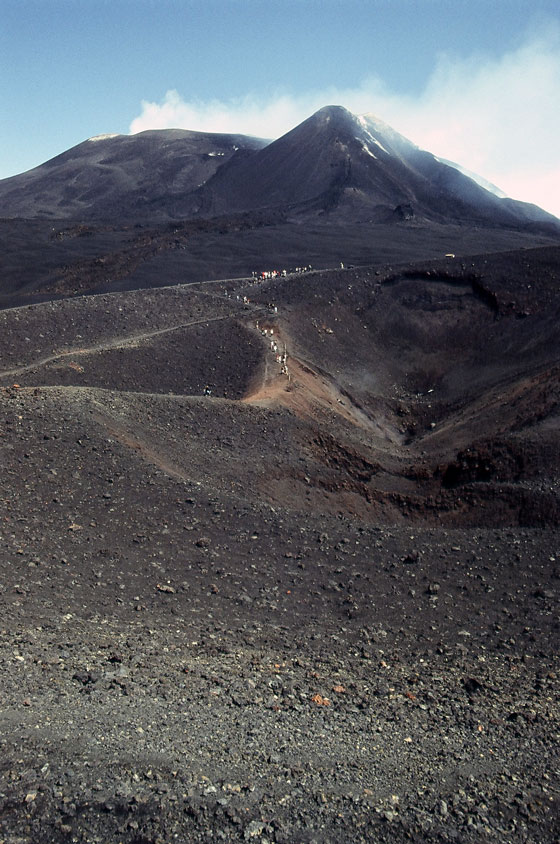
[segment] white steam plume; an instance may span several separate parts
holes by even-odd
[[[297,95],[279,94],[266,99],[252,95],[229,101],[186,101],[174,90],[168,91],[161,103],[143,102],[141,114],[131,122],[130,133],[157,128],[185,128],[199,131],[240,133],[265,138],[277,138],[325,105],[339,103],[355,113],[372,112],[421,147],[439,156],[456,162],[496,184],[510,196],[537,204],[560,217],[560,27],[549,23],[545,33],[533,36],[517,49],[496,58],[478,55],[461,60],[442,54],[422,93],[416,97],[394,94],[381,79],[367,78],[354,89],[329,88]]]

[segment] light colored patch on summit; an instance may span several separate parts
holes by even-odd
[[[95,136],[89,138],[88,141],[91,142],[95,142],[109,139],[113,138],[118,137],[118,133],[114,133],[112,134],[102,134]]]

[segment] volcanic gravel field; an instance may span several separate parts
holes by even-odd
[[[62,299],[0,311],[0,690],[0,841],[4,844],[235,842],[302,844],[436,842],[552,844],[560,839],[558,665],[560,329],[560,248],[547,248],[296,274],[263,282],[239,279]]]

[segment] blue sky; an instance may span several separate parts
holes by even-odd
[[[536,202],[560,216],[560,4],[555,0],[165,0],[0,0],[0,179],[31,168],[91,136],[173,126],[216,131],[235,131],[275,138],[325,104],[340,104],[357,113],[372,112],[421,146],[474,170],[517,198]]]

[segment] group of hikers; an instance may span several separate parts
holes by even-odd
[[[312,267],[310,264],[305,266],[299,267],[287,270],[286,269],[278,270],[260,270],[252,271],[251,276],[254,281],[261,281],[281,277],[285,278],[289,275],[300,274],[311,271]]]
[[[280,344],[277,335],[275,336],[273,327],[265,326],[263,327],[259,325],[259,320],[256,323],[256,329],[265,337],[270,339],[270,350],[274,353],[276,362],[280,367],[280,373],[286,376],[290,381],[290,375],[287,364],[287,351],[285,342],[283,345],[283,349],[280,348]]]
[[[291,378],[287,363],[287,354],[286,343],[281,349],[278,335],[274,335],[274,328],[269,325],[264,326],[260,326],[258,320],[255,327],[263,336],[269,339],[271,352],[275,355],[275,360],[280,368],[280,374],[285,375],[290,382]],[[301,267],[297,267],[292,270],[265,270],[252,272],[252,278],[254,283],[269,279],[280,277],[285,277],[290,274],[300,274],[312,270],[311,265]],[[235,299],[242,304],[247,309],[252,303],[249,297],[245,294],[236,294]],[[271,315],[276,315],[278,312],[278,306],[272,302],[268,302],[267,307]],[[212,396],[212,390],[211,386],[207,384],[203,389],[203,396]],[[225,289],[224,294],[228,299],[233,294],[229,291]]]

